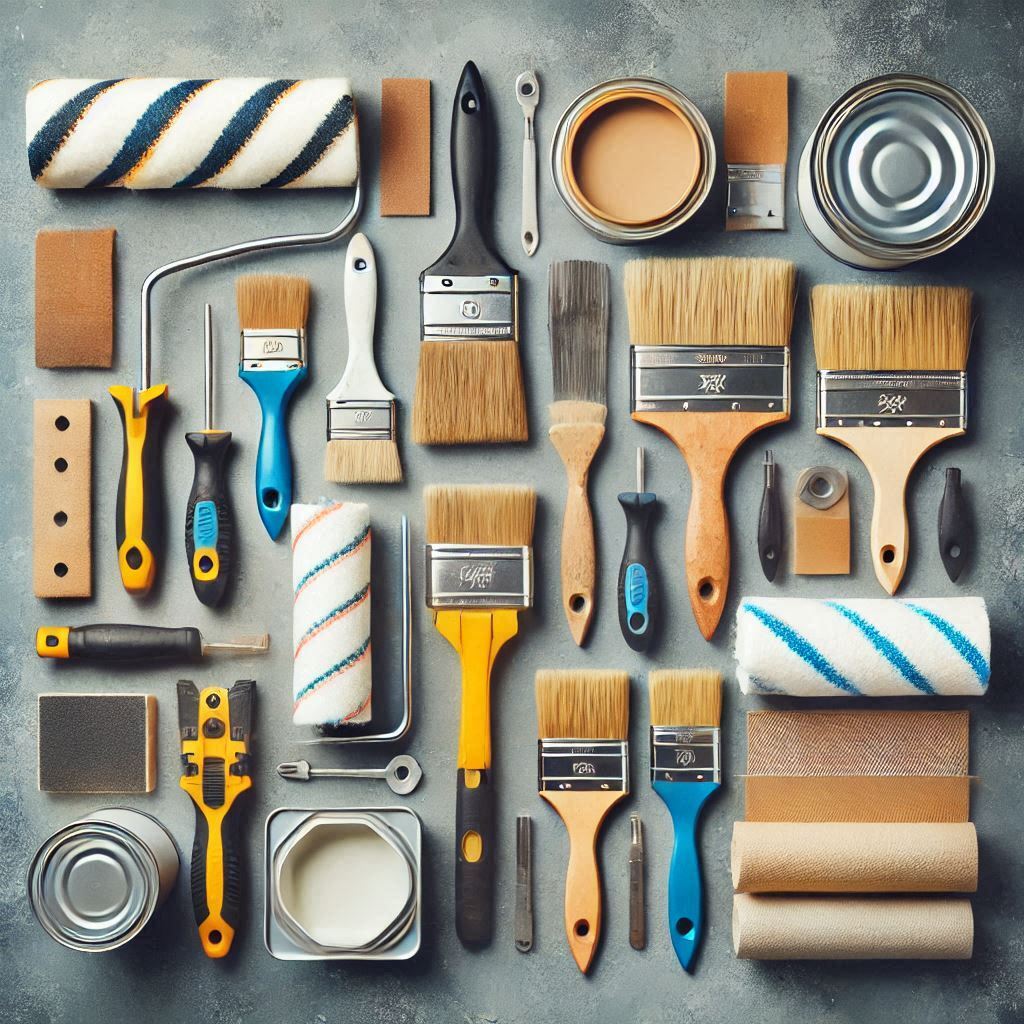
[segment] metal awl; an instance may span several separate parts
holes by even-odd
[[[536,73],[532,70],[520,74],[515,82],[517,99],[524,113],[522,212],[521,241],[525,252],[529,257],[535,254],[539,244],[539,231],[537,205],[537,171],[534,126],[534,115],[539,101],[540,87]]]

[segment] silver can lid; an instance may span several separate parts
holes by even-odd
[[[142,928],[155,908],[159,886],[158,868],[152,854],[138,839],[115,826],[97,822],[72,825],[51,837],[39,850],[29,871],[29,891],[32,907],[41,924],[54,939],[72,948],[91,951],[109,950],[126,942]]]
[[[832,135],[825,164],[827,186],[838,212],[853,230],[880,244],[918,247],[956,228],[974,205],[979,185],[979,150],[970,128],[953,108],[936,95],[909,89],[893,89],[870,96],[850,108]]]

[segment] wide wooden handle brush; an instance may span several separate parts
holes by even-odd
[[[609,271],[607,265],[586,261],[567,261],[551,264],[549,276],[549,320],[555,400],[550,407],[549,438],[564,463],[567,476],[567,492],[561,540],[561,578],[563,606],[573,639],[582,646],[593,618],[595,604],[596,556],[593,519],[588,494],[589,467],[604,437],[606,416]]]
[[[966,370],[970,344],[972,294],[968,289],[947,287],[819,286],[812,291],[812,314],[815,352],[818,369],[817,434],[832,438],[852,450],[869,471],[875,493],[871,529],[871,554],[877,578],[888,594],[895,594],[905,573],[909,551],[909,531],[905,495],[909,475],[925,452],[942,442],[966,433]]]
[[[626,264],[625,283],[631,342],[631,418],[658,428],[673,441],[686,460],[692,482],[685,543],[685,566],[692,609],[702,636],[710,640],[724,611],[730,572],[729,520],[724,502],[724,482],[735,451],[755,432],[790,418],[790,373],[789,340],[794,308],[796,273],[793,264],[780,259],[640,259]]]
[[[628,794],[628,747],[629,679],[627,673],[614,671],[544,671],[537,672],[536,685],[539,743],[538,787],[541,796],[558,812],[568,832],[570,848],[566,881],[564,914],[567,939],[576,964],[584,974],[590,969],[600,936],[602,919],[601,881],[596,849],[599,831],[610,809]]]
[[[462,670],[456,818],[456,931],[463,944],[474,948],[488,944],[493,934],[494,788],[491,772],[490,680],[499,650],[518,632],[518,610],[533,604],[532,545],[536,499],[532,488],[505,486],[434,487],[425,490],[426,534],[426,604],[433,610],[435,626],[459,655]]]

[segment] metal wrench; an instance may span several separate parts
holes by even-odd
[[[407,795],[417,787],[423,775],[420,765],[412,756],[403,754],[395,757],[383,768],[314,768],[305,760],[281,763],[277,768],[278,773],[282,778],[303,781],[316,777],[336,777],[384,779],[393,792],[400,795]]]
[[[531,70],[518,75],[515,85],[517,99],[524,112],[522,211],[521,239],[525,253],[530,257],[536,252],[539,242],[539,231],[537,207],[537,172],[534,127],[534,114],[539,101],[540,90],[539,81],[535,72]]]

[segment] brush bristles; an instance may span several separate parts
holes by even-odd
[[[549,408],[550,425],[597,424],[604,425],[607,417],[607,405],[592,402],[563,400],[552,403]]]
[[[542,670],[537,672],[535,685],[538,717],[538,733],[541,738],[595,739],[628,739],[629,699],[629,678],[627,673],[618,671]]]
[[[528,440],[526,408],[518,343],[512,341],[459,342],[426,342],[421,344],[415,389],[412,422],[413,440],[420,444],[445,444],[519,442]]]
[[[717,257],[694,259],[657,258],[628,261],[624,267],[630,341],[631,345],[733,345],[784,346],[789,344],[795,304],[796,270],[791,262],[775,259]]]
[[[649,676],[650,719],[653,726],[681,726],[720,727],[723,679],[720,673],[710,669],[652,671]]]
[[[240,327],[244,329],[292,329],[305,327],[308,316],[310,297],[310,284],[307,278],[278,275],[251,275],[238,278],[236,285],[236,295]]]
[[[966,369],[970,343],[972,292],[965,288],[925,286],[903,287],[855,285],[824,285],[813,288],[811,302],[814,346],[817,365],[820,370],[932,370],[957,371]]]
[[[607,358],[609,291],[609,270],[605,264],[588,261],[571,260],[552,264],[549,273],[549,329],[552,357],[554,397],[556,401],[568,400],[605,404],[607,392]]]
[[[328,441],[325,454],[324,475],[326,480],[335,483],[378,483],[385,484],[402,482],[403,474],[397,443],[392,440],[374,439],[366,440],[340,439]]]
[[[484,485],[446,486],[433,485],[424,489],[425,523],[426,542],[433,544],[481,544],[499,546],[527,547],[532,545],[536,505],[536,491],[526,486],[504,485],[489,486]]]

